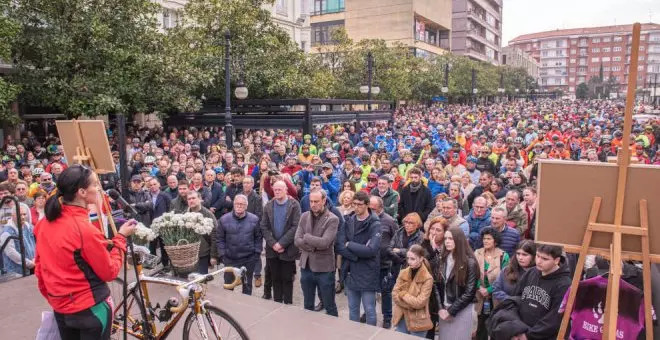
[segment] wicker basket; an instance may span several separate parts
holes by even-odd
[[[180,240],[176,245],[165,245],[165,249],[168,255],[174,270],[179,274],[185,274],[197,271],[198,267],[199,257],[200,242],[188,243],[187,240]]]

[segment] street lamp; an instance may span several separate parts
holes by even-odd
[[[476,104],[476,94],[478,93],[478,89],[476,87],[476,71],[473,67],[471,71],[472,80],[471,85],[472,83],[473,104]]]
[[[231,34],[228,29],[225,33],[225,104],[225,124],[224,128],[226,145],[230,148],[233,146],[234,132],[232,123],[231,104],[231,71],[230,67],[231,59]],[[242,73],[234,93],[237,99],[242,100],[248,98],[248,90],[244,83]],[[242,66],[242,60],[241,62],[241,68]]]
[[[377,85],[374,86],[372,83],[373,77],[373,68],[374,60],[373,55],[370,50],[367,55],[367,80],[366,84],[361,85],[359,89],[360,93],[367,94],[368,98],[368,110],[371,111],[371,106],[372,94],[376,95],[380,93],[380,87]]]
[[[443,94],[447,94],[448,92],[448,82],[449,70],[450,66],[448,62],[445,66],[444,79],[444,83],[442,89],[441,87],[441,91]]]

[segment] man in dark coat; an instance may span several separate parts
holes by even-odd
[[[251,176],[245,176],[243,180],[243,195],[247,196],[248,202],[247,211],[257,216],[260,223],[263,212],[263,204],[262,197],[255,192],[254,187],[254,178]],[[261,255],[257,257],[257,260],[254,267],[255,288],[261,287],[263,283],[261,275],[262,267],[263,267]],[[272,290],[272,282],[268,281],[264,291],[270,295]]]
[[[257,258],[260,257],[263,247],[263,241],[259,223],[259,218],[255,215],[247,211],[248,203],[248,198],[242,194],[237,194],[233,200],[233,211],[223,215],[219,220],[217,235],[217,241],[218,253],[220,260],[227,266],[240,267],[244,266],[247,270],[246,275],[246,280],[242,285],[242,293],[250,296],[252,292],[252,279]],[[225,282],[231,282],[234,274],[226,273],[225,278]]]
[[[160,183],[156,178],[152,178],[148,183],[149,191],[149,197],[153,205],[151,212],[151,221],[161,216],[165,213],[171,211],[171,200],[169,195],[160,190]],[[165,267],[169,265],[169,258],[167,255],[162,239],[160,237],[150,242],[149,247],[151,253],[156,255],[156,249],[160,246],[161,254],[161,261]]]
[[[208,208],[217,218],[223,215],[226,209],[225,209],[230,203],[226,202],[225,194],[220,184],[215,181],[216,174],[214,170],[206,170],[204,177],[204,185],[210,192],[210,198],[208,202]]]
[[[349,304],[349,319],[359,323],[360,315],[360,306],[364,305],[367,324],[376,326],[376,294],[381,286],[379,281],[380,273],[380,247],[382,231],[378,216],[369,209],[369,197],[367,193],[361,191],[355,194],[353,205],[356,212],[347,219],[344,229],[340,229],[337,239],[336,250],[342,257],[342,275]]]
[[[434,203],[430,191],[422,182],[422,174],[420,170],[416,168],[413,168],[408,171],[409,173],[410,183],[401,190],[398,215],[400,221],[407,215],[412,212],[417,212],[422,219],[422,222],[426,221],[427,217],[434,207]]]
[[[472,209],[472,205],[475,198],[481,196],[485,192],[490,190],[490,186],[492,181],[494,177],[492,173],[486,171],[482,171],[479,180],[479,185],[474,188],[470,194],[467,199],[468,203],[470,209]]]
[[[385,212],[383,199],[379,196],[371,195],[370,200],[369,207],[380,219],[382,233],[380,251],[380,276],[381,308],[381,312],[383,316],[383,327],[387,329],[391,328],[392,308],[392,292],[396,279],[392,274],[391,270],[393,262],[389,252],[389,246],[393,236],[399,228],[395,220],[390,215]]]
[[[264,208],[261,223],[261,230],[267,246],[266,251],[267,265],[266,269],[270,274],[273,286],[273,301],[292,305],[293,285],[293,279],[295,272],[295,262],[299,252],[294,243],[295,234],[300,218],[301,212],[299,203],[287,195],[287,185],[284,181],[278,180],[273,185],[274,198],[268,202]]]

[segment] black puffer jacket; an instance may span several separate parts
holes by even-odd
[[[512,297],[501,302],[493,311],[491,317],[487,320],[487,324],[486,326],[491,339],[494,340],[508,340],[518,335],[526,333],[529,327],[521,321],[518,312],[520,301],[520,297]]]
[[[417,230],[411,235],[408,238],[406,243],[404,244],[406,232],[405,228],[401,227],[396,232],[392,237],[389,248],[389,252],[394,266],[399,266],[403,265],[405,268],[406,262],[406,258],[408,249],[412,246],[416,244],[421,244],[423,240],[424,234],[423,229],[421,228]],[[397,252],[392,251],[395,248],[400,250]]]
[[[445,304],[445,294],[450,305],[447,309],[449,314],[454,317],[462,310],[467,307],[472,303],[476,302],[476,298],[477,284],[479,276],[479,267],[475,257],[469,257],[467,265],[468,267],[466,279],[466,284],[460,287],[456,282],[453,273],[448,276],[450,277],[445,277],[446,258],[437,257],[432,263],[434,278],[437,284],[435,292],[437,301],[439,301],[440,309],[443,309]]]

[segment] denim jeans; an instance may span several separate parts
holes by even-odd
[[[359,322],[361,314],[360,313],[360,303],[363,307],[366,315],[366,323],[370,325],[376,326],[376,311],[375,307],[376,303],[376,291],[357,291],[346,288],[345,291],[348,298],[349,310],[349,319],[352,321]]]
[[[262,267],[262,260],[260,255],[259,255],[256,262],[255,267],[253,271],[254,273],[254,277],[257,278],[261,277]]]
[[[428,331],[416,331],[418,332],[410,331],[408,330],[405,322],[404,318],[401,318],[400,322],[396,325],[396,331],[401,333],[408,334],[419,337],[425,337],[427,332]]]
[[[336,307],[335,298],[334,272],[313,272],[307,268],[302,268],[300,281],[304,300],[304,308],[308,310],[314,310],[317,286],[320,292],[321,299],[328,315],[338,316],[337,305]]]
[[[253,276],[254,268],[256,261],[254,260],[244,261],[240,261],[234,262],[225,260],[224,263],[227,266],[231,266],[237,268],[246,267],[245,279],[241,286],[242,288],[242,293],[246,295],[252,295],[252,280]],[[234,276],[233,272],[224,272],[224,283],[230,283],[234,281]]]
[[[392,292],[396,279],[391,273],[391,268],[381,268],[380,272],[381,292],[381,310],[383,317],[383,321],[391,321],[392,317]]]

